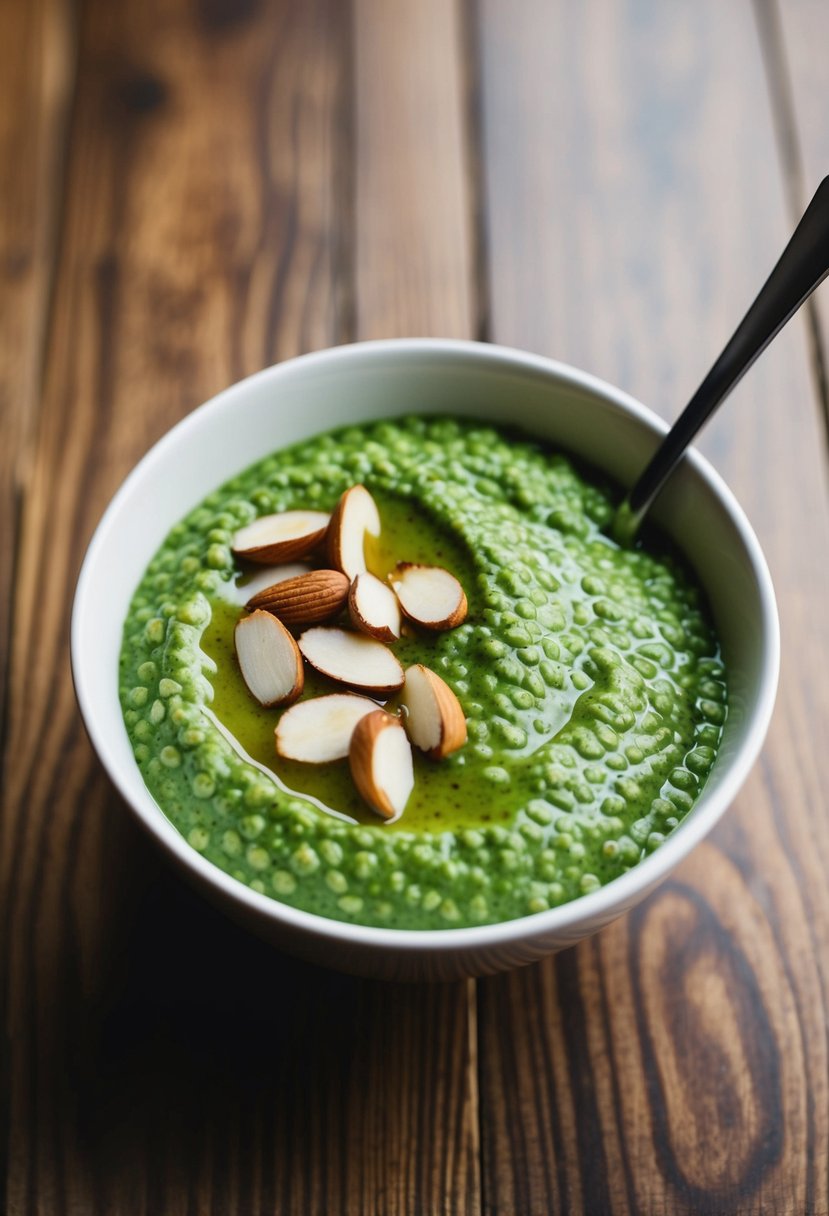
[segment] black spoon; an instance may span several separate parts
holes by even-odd
[[[630,545],[644,517],[688,446],[707,420],[790,318],[829,273],[829,176],[822,181],[780,258],[736,331],[684,410],[667,434],[632,489],[617,510],[611,525],[612,536],[621,545]]]

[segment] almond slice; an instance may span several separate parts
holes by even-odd
[[[401,619],[400,608],[394,591],[386,584],[369,572],[359,573],[352,583],[348,597],[349,612],[353,625],[362,632],[383,642],[392,642],[399,639],[401,630]]]
[[[379,513],[375,501],[363,485],[355,485],[343,493],[331,518],[326,540],[329,558],[332,565],[352,580],[366,569],[364,542],[366,532],[375,537],[379,536],[381,528]]]
[[[359,720],[378,708],[376,703],[365,697],[352,694],[331,694],[303,701],[293,706],[283,714],[275,731],[275,751],[284,758],[307,763],[328,763],[347,757],[353,732]]]
[[[256,611],[236,622],[234,638],[237,657],[242,676],[250,692],[265,707],[290,703],[300,695],[304,686],[304,672],[301,655],[295,640],[279,620],[268,612]]]
[[[349,582],[346,576],[335,570],[319,570],[309,572],[280,582],[259,592],[248,601],[247,608],[252,609],[263,609],[275,615],[285,624],[291,626],[306,626],[330,619],[344,607],[349,595]]]
[[[383,644],[364,635],[330,627],[317,627],[306,631],[298,639],[300,651],[311,666],[324,675],[362,691],[380,695],[390,694],[402,688],[404,678],[403,669],[394,654]]]
[[[451,573],[443,568],[402,562],[397,565],[395,573],[389,577],[404,614],[414,623],[428,629],[437,631],[454,628],[465,620],[467,613],[467,600],[461,584]]]
[[[408,739],[399,719],[379,709],[360,719],[353,732],[349,753],[350,769],[357,789],[372,810],[389,821],[397,819],[404,810],[414,785],[412,754]]]
[[[463,711],[456,695],[442,678],[422,664],[416,664],[406,669],[404,689],[401,700],[407,711],[404,720],[405,729],[412,743],[434,760],[441,759],[462,747],[467,742],[467,727]]]
[[[235,555],[253,562],[264,564],[294,561],[310,553],[324,538],[331,518],[326,513],[308,510],[293,510],[261,517],[236,532],[232,546]]]

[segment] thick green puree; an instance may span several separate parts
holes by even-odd
[[[537,443],[481,425],[440,418],[410,418],[341,430],[276,453],[225,484],[172,529],[137,589],[125,624],[119,687],[126,724],[145,781],[164,812],[193,847],[241,882],[284,902],[336,919],[401,928],[444,928],[511,919],[543,910],[595,889],[628,869],[660,844],[692,806],[714,760],[726,714],[726,676],[698,588],[680,564],[666,553],[620,549],[602,532],[613,514],[613,493],[585,479],[569,460]],[[466,589],[470,612],[463,626],[442,634],[412,633],[394,647],[402,663],[422,662],[439,673],[457,693],[469,722],[467,746],[438,765],[415,753],[415,789],[400,821],[386,825],[367,809],[354,790],[346,762],[312,767],[277,758],[272,737],[281,711],[263,709],[247,694],[233,655],[233,628],[242,608],[245,578],[229,552],[234,532],[259,515],[295,508],[332,509],[345,488],[364,483],[379,505],[384,530],[368,561],[380,576],[402,559],[446,566]],[[309,671],[304,697],[343,689]]]

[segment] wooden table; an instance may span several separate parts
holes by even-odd
[[[2,961],[6,975],[0,1130],[9,1213],[308,1213],[815,1213],[829,1213],[829,804],[827,413],[828,289],[788,329],[749,376],[701,444],[746,507],[770,561],[782,612],[784,659],[776,716],[760,761],[723,825],[641,909],[574,950],[511,975],[445,986],[393,986],[344,977],[285,959],[229,925],[171,874],[114,795],[83,734],[68,673],[67,619],[80,558],[105,503],[132,464],[177,418],[238,377],[299,352],[360,338],[425,334],[490,339],[556,356],[610,379],[670,417],[688,397],[776,258],[804,202],[829,165],[827,0],[693,0],[160,0],[1,0],[0,7],[0,557],[3,702]]]

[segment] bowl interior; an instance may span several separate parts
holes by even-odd
[[[656,445],[665,426],[634,400],[585,374],[527,355],[469,343],[403,341],[339,348],[271,368],[228,389],[170,431],[133,471],[110,505],[90,547],[78,587],[73,622],[73,668],[81,704],[93,742],[122,793],[162,837],[182,842],[148,794],[132,756],[118,702],[117,675],[122,625],[133,592],[145,568],[172,525],[211,490],[270,451],[342,424],[415,412],[445,412],[514,425],[552,442],[629,485]],[[731,707],[722,747],[701,799],[686,821],[692,820],[732,774],[732,759],[756,750],[765,728],[776,679],[776,616],[764,561],[752,533],[728,490],[702,459],[692,454],[675,473],[653,512],[657,522],[685,553],[706,590],[729,670]],[[277,917],[283,905],[268,901]]]

